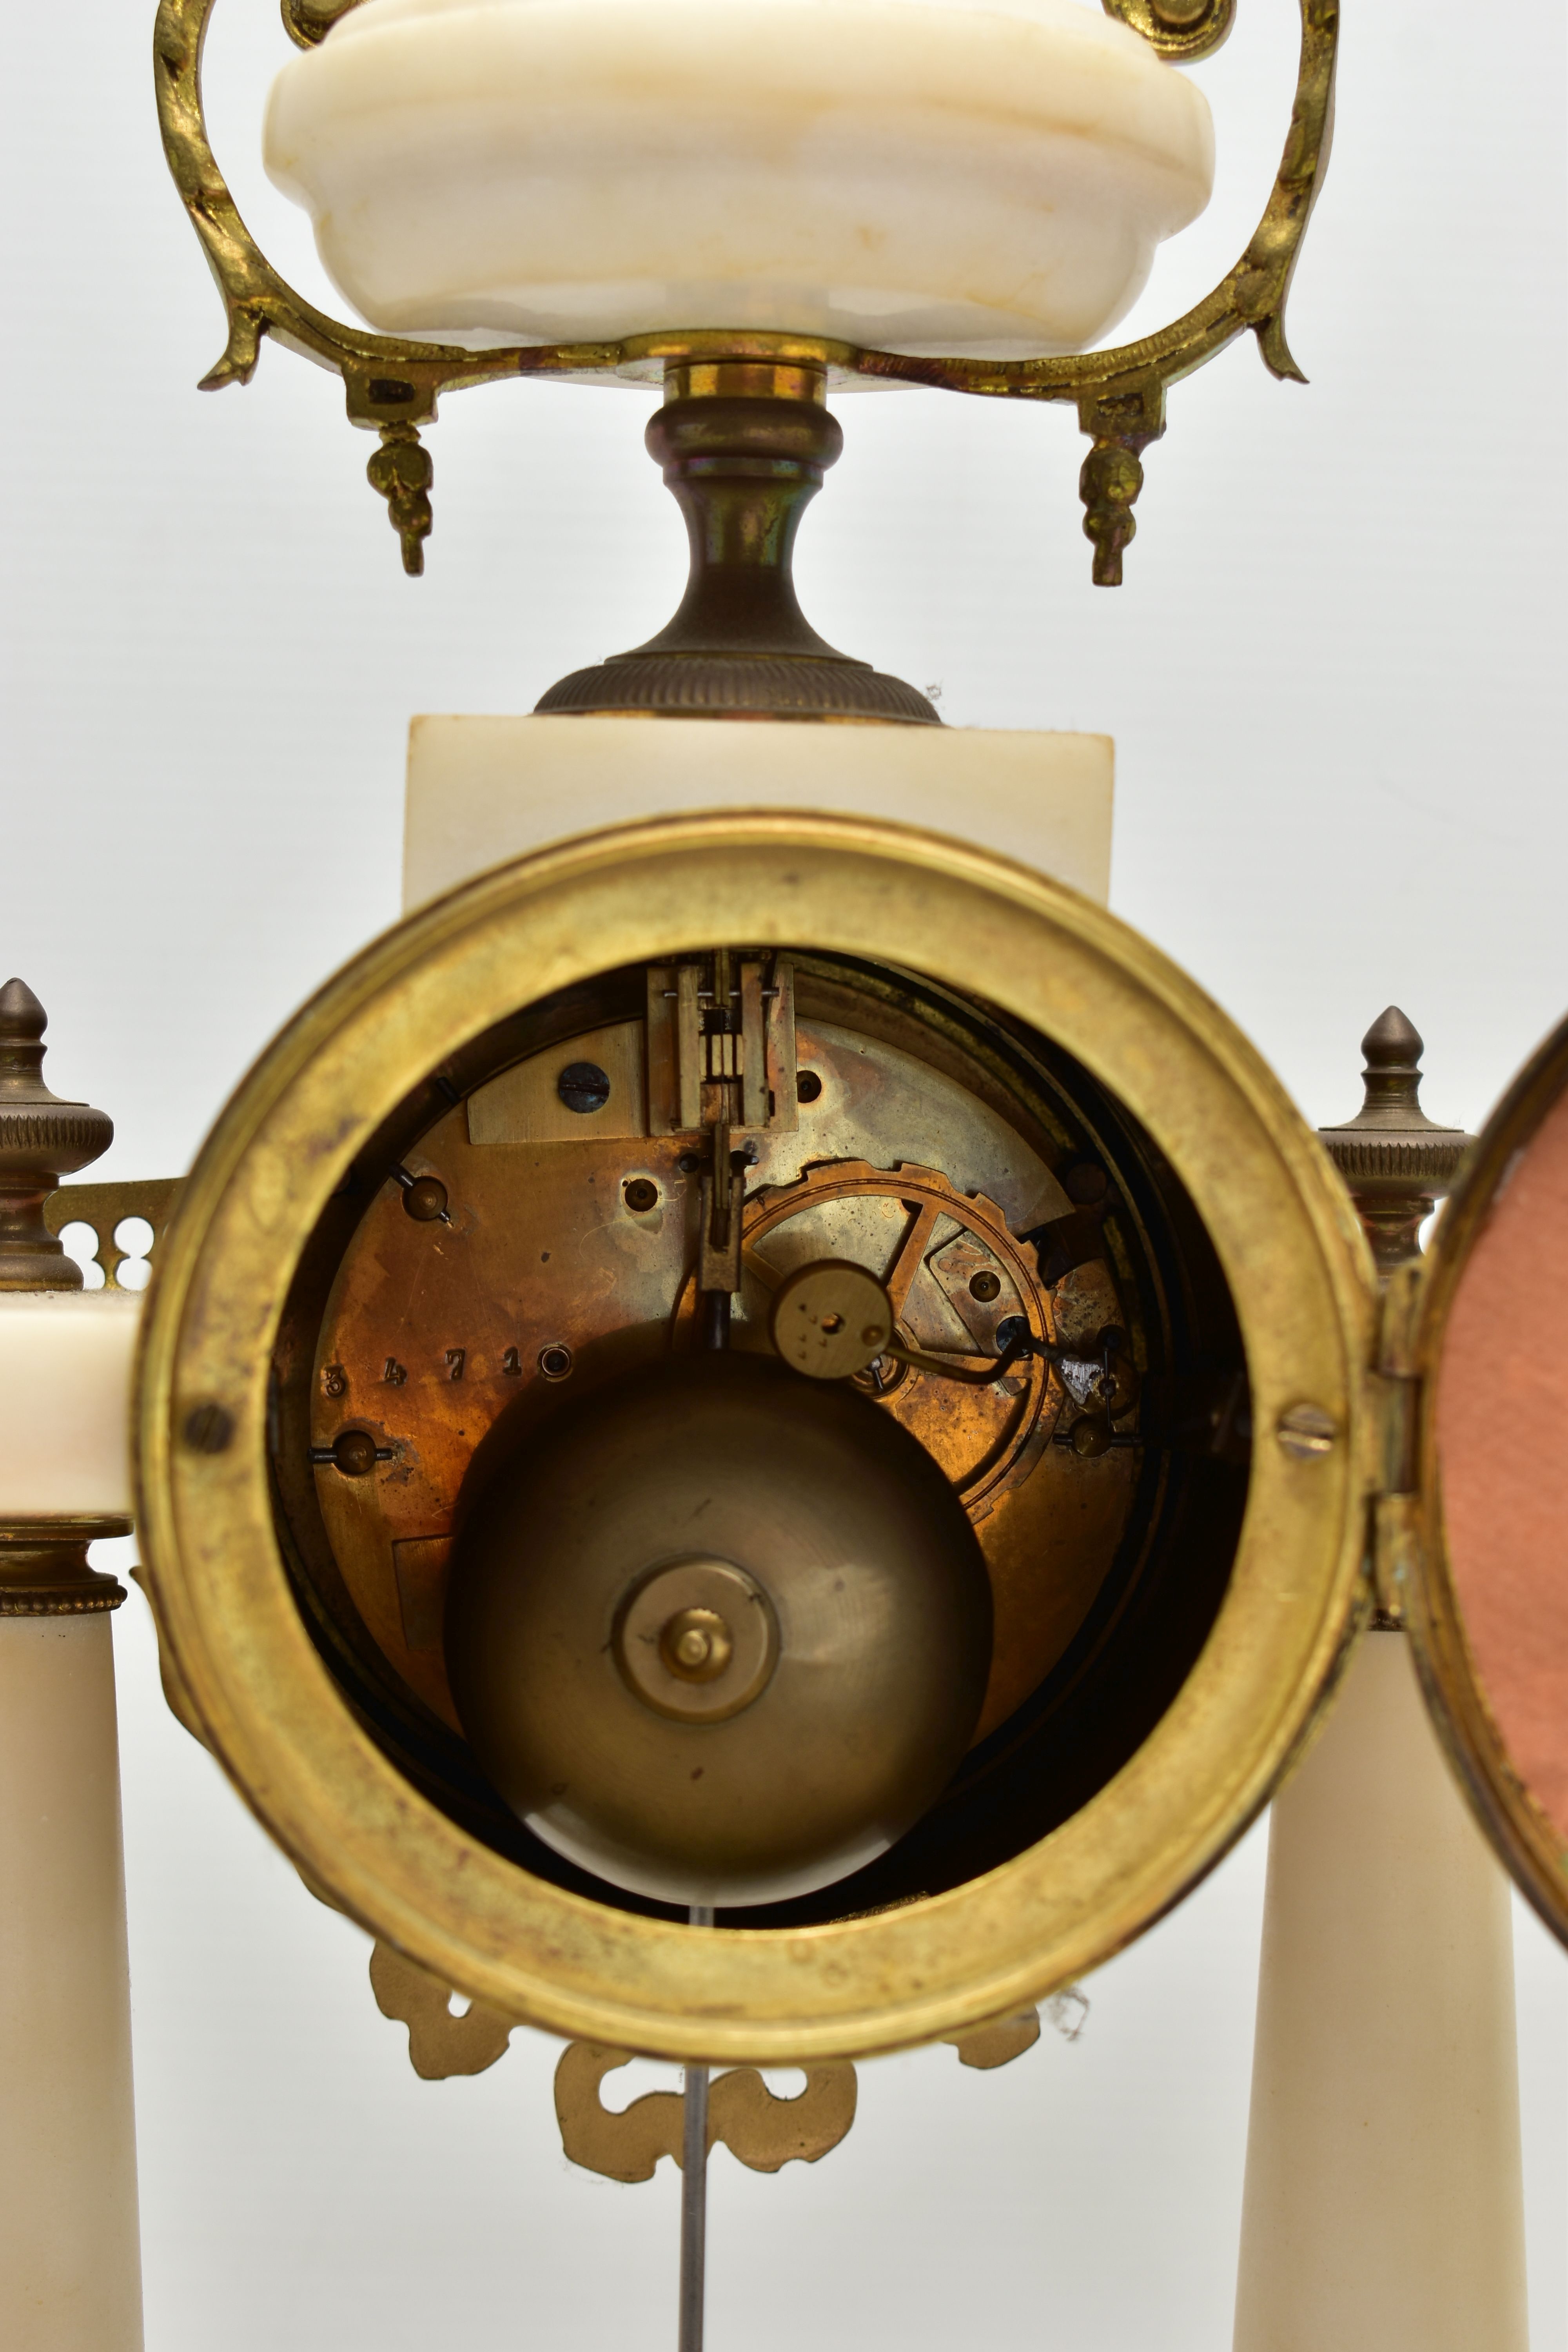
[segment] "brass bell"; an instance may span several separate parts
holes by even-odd
[[[803,1380],[773,1360],[721,1351],[642,1371],[557,1412],[504,1459],[472,1506],[454,1549],[447,1621],[447,1657],[460,1719],[485,1771],[510,1805],[552,1848],[619,1887],[679,1905],[731,1906],[784,1900],[842,1878],[885,1853],[938,1798],[973,1738],[990,1670],[993,1608],[983,1554],[952,1486],[916,1439],[847,1384]]]

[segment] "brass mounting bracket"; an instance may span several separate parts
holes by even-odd
[[[1179,63],[1194,62],[1214,53],[1226,40],[1234,24],[1236,0],[1102,0],[1103,10],[1136,32],[1164,58]]]
[[[350,421],[383,436],[368,472],[388,504],[408,573],[422,571],[431,469],[416,429],[435,420],[440,393],[523,376],[587,377],[617,372],[661,379],[665,364],[715,357],[805,362],[849,376],[892,379],[978,395],[1074,404],[1092,446],[1079,478],[1097,585],[1121,584],[1123,551],[1132,537],[1143,449],[1165,431],[1165,391],[1250,329],[1276,377],[1305,382],[1285,339],[1284,314],[1291,277],[1330,152],[1339,25],[1339,0],[1300,0],[1302,33],[1297,87],[1281,163],[1261,219],[1240,258],[1205,299],[1155,335],[1107,351],[1047,359],[918,358],[794,334],[668,331],[608,341],[507,347],[483,351],[381,336],[336,321],[303,299],[275,270],[248,232],[212,152],[203,104],[200,59],[214,0],[160,0],[154,37],[154,70],[164,155],[217,282],[227,313],[227,344],[202,389],[249,381],[267,335],[342,376]],[[1236,0],[1101,0],[1105,8],[1170,59],[1191,62],[1214,51],[1231,30]],[[284,26],[299,46],[313,47],[358,0],[281,0]]]

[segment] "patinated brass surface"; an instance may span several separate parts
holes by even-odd
[[[429,465],[416,468],[418,426],[434,421],[441,392],[524,375],[584,376],[620,371],[661,381],[667,368],[750,361],[914,382],[975,394],[1071,403],[1093,445],[1080,478],[1098,584],[1118,584],[1142,477],[1142,451],[1165,430],[1164,392],[1250,329],[1272,374],[1301,380],[1285,338],[1285,307],[1296,260],[1329,155],[1339,23],[1338,0],[1300,0],[1302,39],[1297,88],[1280,167],[1259,224],[1239,260],[1202,303],[1153,336],[1108,351],[1065,358],[1014,362],[910,358],[802,336],[723,332],[664,333],[606,342],[476,351],[377,336],[331,319],[297,296],[267,260],[247,229],[210,147],[201,93],[201,50],[214,0],[161,0],[154,35],[154,78],[166,161],[219,286],[228,320],[226,350],[203,388],[249,381],[266,334],[342,376],[351,422],[381,432],[371,478],[389,502],[407,570],[419,571],[428,517]],[[1188,0],[1106,0],[1106,7],[1170,56],[1197,57],[1217,44],[1230,23],[1229,0],[1195,16]],[[343,10],[284,0],[284,24],[303,46],[320,38]]]
[[[1374,1449],[1363,1388],[1374,1327],[1371,1263],[1341,1185],[1275,1080],[1214,1005],[1146,942],[1096,908],[1007,861],[887,824],[761,814],[661,821],[568,844],[494,871],[409,919],[326,985],[260,1059],[204,1147],[166,1241],[144,1328],[139,1418],[140,1519],[158,1613],[209,1740],[275,1836],[343,1908],[436,1976],[495,2010],[608,2046],[696,2059],[790,2063],[918,2042],[1016,2011],[1082,1974],[1172,1905],[1240,1833],[1302,1741],[1352,1634]],[[609,1906],[521,1867],[424,1794],[345,1698],[304,1621],[274,1524],[268,1431],[273,1352],[296,1272],[331,1202],[411,1092],[516,1010],[618,967],[703,952],[719,903],[732,938],[858,961],[871,973],[917,959],[934,981],[1054,1041],[1135,1118],[1189,1195],[1223,1270],[1245,1344],[1255,1441],[1240,1538],[1207,1642],[1134,1753],[1041,1840],[931,1895],[812,1927],[705,1932]],[[1283,1442],[1306,1412],[1324,1436],[1308,1451]],[[1231,1409],[1217,1401],[1203,1418],[1222,1445]]]

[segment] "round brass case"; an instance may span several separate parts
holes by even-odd
[[[1353,1633],[1372,1468],[1364,1387],[1376,1312],[1369,1257],[1342,1187],[1277,1080],[1224,1013],[1152,945],[1099,908],[1008,860],[881,821],[751,813],[659,820],[554,846],[484,875],[396,927],[328,983],[262,1055],[204,1145],[167,1235],[144,1330],[139,1410],[139,1518],[159,1622],[208,1738],[275,1836],[344,1909],[452,1986],[556,2033],[682,2058],[783,2063],[913,2044],[1014,2010],[1096,1966],[1172,1906],[1235,1842],[1300,1747]],[[1240,1537],[1216,1618],[1193,1668],[1135,1753],[1040,1842],[929,1899],[800,1931],[708,1932],[610,1908],[539,1879],[454,1821],[391,1762],[336,1684],[303,1618],[274,1527],[268,1451],[270,1355],[289,1287],[332,1195],[413,1086],[516,1008],[610,966],[704,951],[719,909],[728,937],[920,970],[1054,1040],[1135,1118],[1187,1190],[1227,1281],[1245,1346],[1256,1440]],[[1326,1416],[1334,1442],[1302,1456],[1274,1435],[1286,1414],[1306,1403]],[[224,1415],[220,1449],[185,1444],[186,1421],[211,1406]]]
[[[548,1845],[613,1885],[668,1903],[727,1907],[786,1900],[837,1880],[885,1852],[939,1796],[972,1738],[990,1669],[991,1603],[984,1565],[963,1509],[932,1459],[899,1424],[855,1392],[805,1382],[768,1359],[718,1353],[658,1366],[554,1417],[495,1472],[455,1547],[447,1613],[447,1660],[459,1717],[483,1768],[510,1805]],[[704,1558],[679,1557],[690,1529],[700,1528]]]

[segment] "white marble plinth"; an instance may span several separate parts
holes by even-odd
[[[483,869],[551,842],[642,817],[746,808],[888,817],[1008,855],[1105,904],[1109,893],[1114,753],[1110,737],[1062,732],[829,725],[587,716],[422,717],[411,721],[405,828],[405,908],[413,908]]]

